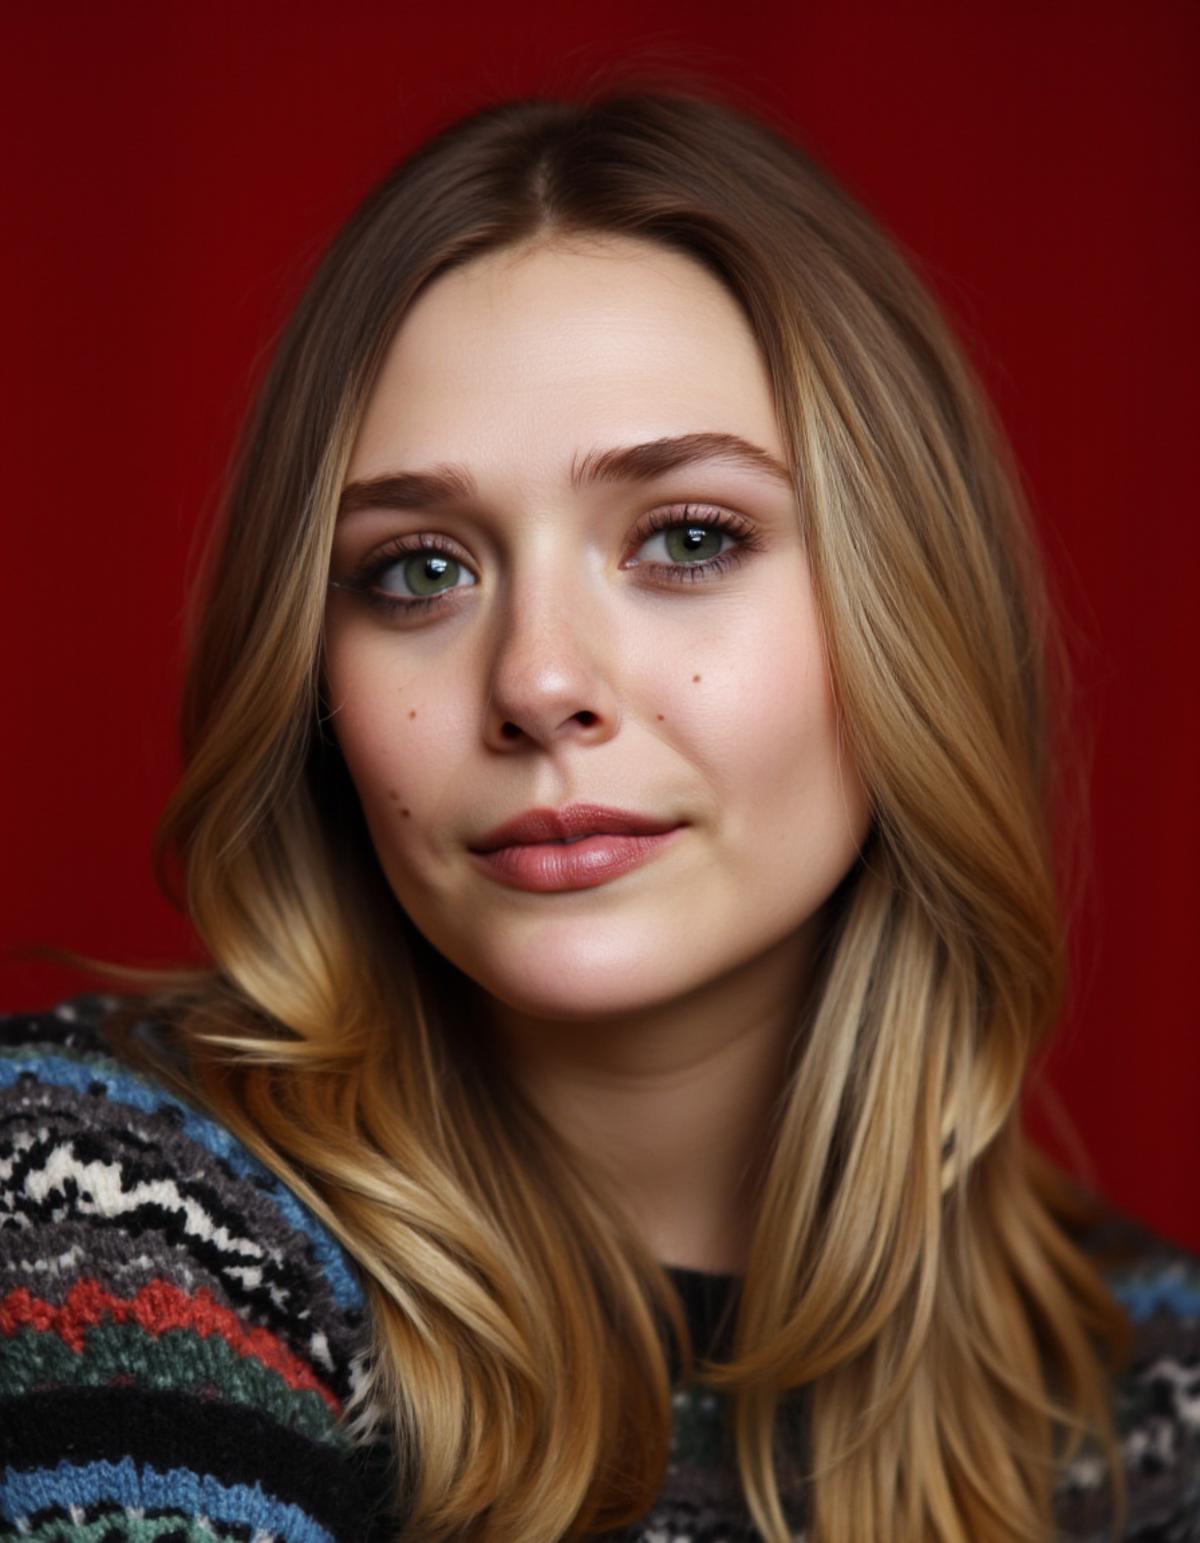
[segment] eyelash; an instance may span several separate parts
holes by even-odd
[[[733,568],[764,544],[749,521],[728,511],[705,507],[703,518],[688,513],[697,506],[685,505],[652,511],[637,529],[634,546],[639,547],[662,530],[699,528],[708,531],[715,530],[737,537],[737,545],[712,558],[693,563],[638,562],[635,566],[648,568],[672,582],[683,583],[702,581]],[[456,546],[443,537],[432,533],[395,537],[363,563],[346,581],[330,581],[333,587],[354,591],[368,604],[390,616],[410,618],[446,603],[446,597],[475,586],[456,586],[437,595],[420,597],[386,595],[372,587],[382,573],[405,558],[432,550],[462,563]]]

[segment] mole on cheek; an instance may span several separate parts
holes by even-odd
[[[658,721],[663,721],[664,715],[659,712],[656,716]]]
[[[701,676],[699,674],[695,674],[692,678],[693,682],[698,682],[701,680]]]
[[[408,715],[410,719],[415,718],[416,714],[416,709],[410,709]]]

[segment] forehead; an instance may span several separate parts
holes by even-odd
[[[485,463],[511,454],[560,473],[575,448],[710,430],[739,434],[782,457],[769,382],[757,343],[737,301],[699,261],[655,242],[627,237],[596,237],[489,253],[435,279],[408,311],[389,346],[355,445],[350,474],[369,475],[401,457],[425,462],[441,458]]]

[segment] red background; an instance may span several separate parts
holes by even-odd
[[[96,984],[60,967],[14,958],[18,946],[44,940],[129,963],[177,960],[192,948],[186,927],[154,889],[148,861],[152,827],[176,776],[175,729],[184,587],[232,433],[263,355],[324,243],[378,176],[424,135],[487,99],[546,88],[564,56],[584,66],[648,45],[737,81],[786,115],[800,137],[896,234],[946,305],[991,389],[1019,453],[1069,620],[1086,713],[1095,727],[1093,889],[1076,931],[1077,985],[1048,1077],[1080,1134],[1093,1179],[1121,1208],[1200,1250],[1200,1056],[1193,980],[1200,848],[1195,628],[1199,571],[1195,484],[1198,244],[1196,90],[1200,11],[1193,3],[868,4],[847,0],[740,7],[607,0],[605,7],[206,2],[187,4],[7,4],[1,23],[6,180],[8,527],[0,606],[7,677],[0,1007],[26,1009]]]

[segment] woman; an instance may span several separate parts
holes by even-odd
[[[874,223],[784,135],[708,91],[615,88],[572,101],[527,100],[486,108],[435,136],[378,186],[335,240],[284,334],[235,460],[186,682],[184,773],[158,842],[183,860],[187,907],[214,960],[128,1001],[89,995],[7,1024],[11,1205],[17,1221],[4,1328],[24,1359],[7,1377],[5,1522],[23,1531],[205,1520],[206,1536],[473,1538],[540,1543],[575,1536],[968,1542],[1185,1534],[1200,1523],[1200,1480],[1183,1361],[1195,1348],[1195,1261],[1103,1209],[1031,1148],[1018,1121],[1021,1086],[1064,1000],[1063,908],[1053,854],[1065,757],[1049,733],[1062,700],[1061,657],[1027,514],[983,395],[932,301]]]

